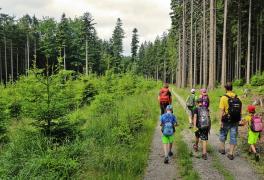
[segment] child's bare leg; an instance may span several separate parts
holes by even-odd
[[[170,143],[169,146],[169,152],[172,152],[172,145],[174,144]]]
[[[250,146],[250,147],[253,153],[256,154],[256,149],[254,144],[253,144],[251,145]]]
[[[202,148],[203,154],[206,154],[207,152],[207,141],[203,140],[205,141],[202,141]]]
[[[164,154],[166,158],[168,156],[169,144],[165,144],[163,145],[164,149]]]

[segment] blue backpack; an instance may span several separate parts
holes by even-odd
[[[163,134],[163,135],[168,136],[169,136],[173,135],[174,131],[173,125],[171,121],[167,120],[169,121],[165,122],[165,124],[163,126],[163,132],[162,130]]]

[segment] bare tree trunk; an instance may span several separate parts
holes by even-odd
[[[213,40],[214,38],[214,44],[213,42],[214,46],[214,49],[213,47],[214,53],[213,53],[214,55],[213,59],[214,59],[213,71],[214,85],[215,88],[216,84],[216,32],[217,34],[216,29],[216,12],[217,6],[216,8],[216,3],[214,3],[214,26],[213,24],[214,28],[214,36]]]
[[[258,70],[258,64],[259,66],[258,61],[259,55],[258,57],[259,51],[259,25],[257,22],[257,32],[256,39],[257,37],[256,46],[255,52],[254,55],[255,53],[255,58],[251,60],[253,60],[254,61],[255,59],[255,71],[252,71],[252,73],[259,71]],[[257,21],[259,21],[258,18]]]
[[[158,66],[156,66],[156,81],[160,80],[159,79]]]
[[[185,0],[183,0],[183,19],[182,23],[183,29],[183,33],[182,48],[182,66],[181,70],[182,74],[181,87],[186,87],[186,75],[185,77],[186,73],[186,32],[185,28],[186,30],[185,23],[185,13],[186,9]]]
[[[222,71],[221,84],[223,87],[226,83],[226,62],[227,64],[226,55],[226,32],[227,16],[227,10],[228,0],[225,0],[224,16],[224,22],[223,37],[223,46],[222,61]]]
[[[179,38],[178,42],[179,40],[178,51],[179,55],[178,53],[179,56],[178,58],[177,69],[177,87],[181,87],[181,78],[182,80],[181,75],[181,34],[179,31]]]
[[[86,74],[87,76],[89,72],[88,67],[89,69],[88,62],[88,41],[86,36]]]
[[[17,47],[17,52],[16,56],[17,54],[16,59],[16,74],[18,79],[19,73],[19,59],[18,61],[19,57],[19,53],[18,55],[19,52]]]
[[[209,68],[209,86],[208,84],[209,89],[213,89],[215,85],[214,79],[215,81],[214,74],[214,63],[215,65],[214,58],[214,37],[215,39],[214,33],[215,29],[214,28],[214,0],[210,0],[210,43],[209,47],[210,46],[209,50],[210,52],[209,54],[210,58],[209,56],[210,61]]]
[[[201,27],[201,31],[200,46],[200,84],[199,82],[200,86],[201,87],[202,87],[203,79],[202,72],[203,74],[203,44],[204,46],[203,41],[203,31]]]
[[[25,62],[24,66],[24,70],[26,75],[27,75],[27,47],[25,43],[25,51],[24,64]]]
[[[8,77],[7,64],[7,51],[6,42],[6,38],[4,35],[4,44],[5,58],[5,83],[9,82],[8,81]]]
[[[262,72],[262,42],[263,38],[262,40],[263,34],[263,30],[261,25],[260,28],[260,46],[259,50],[260,48],[259,53],[259,72]],[[261,15],[261,20],[262,18],[262,13]]]
[[[2,73],[3,75],[2,66],[2,55],[1,46],[0,49],[0,84],[4,83],[3,82]]]
[[[194,78],[193,85],[195,88],[197,81],[197,34],[196,23],[195,25],[195,30],[194,35],[195,33],[194,48],[194,69],[193,73],[194,77],[193,80]]]
[[[252,0],[249,0],[249,17],[248,32],[248,45],[247,60],[247,68],[246,79],[246,83],[249,84],[250,82],[250,67],[251,59],[250,61],[251,51],[250,47],[251,41],[251,8]]]
[[[13,63],[13,50],[12,39],[10,43],[10,47],[11,51],[10,49],[10,54],[11,68],[11,82],[13,82],[13,73],[14,75],[13,71],[14,73],[13,68],[14,68]]]
[[[191,1],[191,31],[190,46],[190,60],[189,67],[190,65],[189,70],[189,83],[190,87],[193,87],[193,1]]]
[[[238,29],[237,44],[237,58],[238,74],[238,79],[241,79],[241,9],[240,0],[238,2]]]
[[[64,48],[64,70],[66,70],[66,56],[65,45]]]
[[[166,80],[166,66],[165,57],[162,59],[164,59],[163,62],[163,81],[165,84]]]
[[[204,68],[203,75],[203,84],[205,88],[207,85],[208,74],[207,70],[208,65],[207,60],[207,41],[206,24],[206,0],[203,0],[203,39],[204,37],[203,44],[204,42],[203,47],[203,62],[204,66],[202,67]]]
[[[29,44],[29,37],[27,34],[27,71],[29,74],[30,66],[30,56],[29,47],[30,49]]]

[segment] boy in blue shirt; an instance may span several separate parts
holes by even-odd
[[[175,126],[177,125],[177,120],[175,116],[172,112],[173,112],[173,108],[172,105],[168,105],[166,108],[166,113],[162,115],[160,119],[161,123],[160,125],[162,128],[161,127],[162,135],[162,141],[164,148],[165,157],[164,162],[166,164],[168,164],[169,160],[169,156],[173,156],[172,150],[172,146],[174,139]]]

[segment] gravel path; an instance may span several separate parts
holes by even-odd
[[[145,173],[144,180],[172,180],[179,179],[177,176],[177,169],[175,159],[175,155],[171,158],[170,159],[169,164],[164,164],[164,153],[162,144],[161,139],[161,133],[159,123],[158,121],[155,131],[152,143],[150,155],[148,161],[148,166]]]
[[[248,179],[257,180],[264,180],[264,177],[258,177],[257,175],[247,161],[238,156],[237,155],[233,161],[232,161],[227,158],[227,156],[216,153],[218,157],[218,158],[225,168],[225,169],[230,170],[230,172],[234,177],[237,180],[250,180]],[[201,160],[194,157],[193,159],[193,163],[194,167],[203,179],[223,179],[223,175],[222,177],[212,166],[212,160],[209,153],[208,159],[207,161]],[[210,136],[209,137],[209,143],[213,149],[213,151],[217,152],[219,141],[218,135],[217,135],[213,129],[212,128]],[[192,144],[191,135],[190,137],[191,131],[187,130],[183,132],[184,137],[190,149],[192,149]],[[184,107],[185,107],[185,101],[177,94],[172,90],[173,93],[176,97],[180,104]],[[207,169],[205,172],[202,167],[200,167],[201,165]]]

